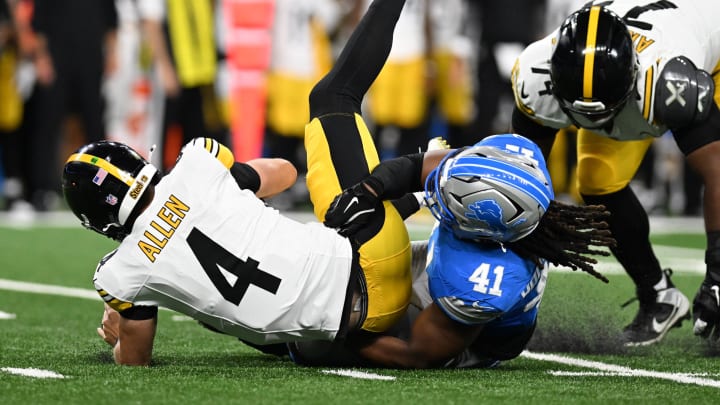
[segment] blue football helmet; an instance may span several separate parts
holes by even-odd
[[[538,147],[528,139],[515,134],[505,134],[487,138],[474,146],[449,154],[427,178],[425,186],[425,202],[434,216],[444,226],[449,227],[460,239],[481,240],[492,240],[498,242],[511,242],[521,239],[535,229],[554,196],[544,159]]]

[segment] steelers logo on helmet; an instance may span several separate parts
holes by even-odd
[[[577,126],[590,129],[602,128],[608,126],[625,105],[634,90],[638,67],[638,62],[627,26],[620,17],[610,10],[601,6],[583,7],[569,16],[560,26],[552,54],[550,74],[554,94],[562,109]]]
[[[499,242],[510,242],[518,240],[532,232],[538,224],[554,196],[552,188],[543,168],[539,167],[538,162],[525,155],[511,152],[493,146],[477,145],[448,156],[430,175],[426,182],[426,202],[430,210],[443,226],[449,227],[459,238],[473,240],[491,240]]]
[[[64,196],[72,212],[80,219],[83,226],[116,240],[122,240],[130,231],[126,223],[149,185],[158,183],[161,175],[156,168],[128,146],[114,142],[100,141],[82,147],[69,157],[64,166],[62,176],[62,187]]]

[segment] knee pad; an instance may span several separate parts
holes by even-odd
[[[616,171],[609,161],[595,156],[586,156],[579,159],[577,168],[578,186],[578,191],[584,195],[600,195],[612,193],[620,190],[629,184],[631,179],[618,179]]]

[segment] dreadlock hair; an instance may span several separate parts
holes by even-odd
[[[506,244],[515,252],[540,264],[542,259],[556,266],[565,266],[575,270],[579,269],[590,274],[606,283],[610,282],[605,276],[595,270],[593,266],[598,261],[588,255],[610,256],[609,252],[605,250],[598,250],[597,247],[614,247],[616,242],[612,235],[606,220],[610,214],[603,205],[596,205],[578,206],[566,204],[553,200],[535,230],[527,236],[517,241]]]

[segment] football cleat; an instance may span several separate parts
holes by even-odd
[[[623,331],[623,340],[626,347],[650,345],[660,341],[670,329],[680,327],[683,320],[690,319],[689,300],[683,293],[672,284],[670,277],[672,273],[670,269],[666,269],[663,276],[667,282],[666,287],[657,291],[657,295],[654,301],[644,303],[641,300],[638,312],[634,319]]]

